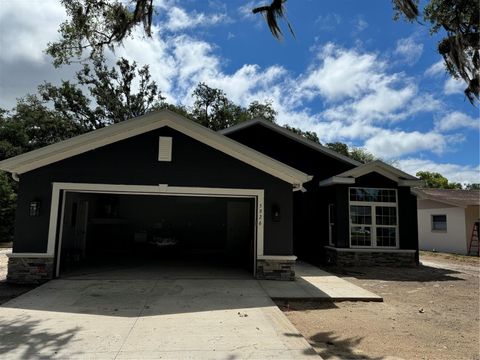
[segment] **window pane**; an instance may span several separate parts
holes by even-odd
[[[351,245],[354,246],[371,246],[371,227],[356,226],[352,226],[351,229]]]
[[[447,220],[446,215],[432,215],[432,230],[442,231],[446,231],[447,229]]]
[[[351,205],[350,207],[350,211],[351,223],[354,224],[372,224],[371,206],[363,206]]]
[[[382,247],[395,247],[396,245],[396,228],[390,227],[378,227],[376,228],[377,246]]]
[[[376,202],[392,202],[392,203],[396,202],[396,194],[394,189],[386,189],[364,188],[350,188],[350,201]]]
[[[397,225],[397,220],[396,209],[395,207],[377,206],[376,209],[376,224],[379,225]]]

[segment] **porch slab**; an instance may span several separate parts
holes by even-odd
[[[304,262],[297,261],[295,269],[296,274],[295,281],[279,281],[259,280],[260,285],[272,299],[281,300],[296,300],[319,301],[362,301],[383,302],[382,297],[316,267]]]

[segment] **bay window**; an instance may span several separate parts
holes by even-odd
[[[350,247],[357,247],[398,248],[398,227],[397,194],[396,189],[362,188],[349,188],[350,235]]]

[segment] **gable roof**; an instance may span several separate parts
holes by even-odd
[[[227,135],[236,132],[240,130],[245,129],[258,124],[263,126],[287,137],[319,152],[326,155],[346,163],[356,166],[361,165],[361,163],[348,157],[338,153],[320,144],[310,140],[283,127],[261,118],[256,118],[230,127],[219,131],[220,134]]]
[[[73,156],[144,133],[167,126],[174,129],[207,145],[291,184],[298,188],[304,183],[310,180],[311,176],[267,156],[261,153],[207,128],[171,111],[165,109],[134,118],[59,142],[0,162],[0,169],[16,174],[21,174]]]
[[[440,202],[451,205],[462,207],[466,207],[472,205],[480,205],[480,190],[471,190],[449,189],[439,189],[423,188],[419,188],[414,190],[414,191],[420,199],[430,200]]]
[[[372,172],[376,172],[398,183],[399,186],[422,186],[423,181],[390,165],[378,160],[365,164],[363,164],[357,167],[327,179],[320,181],[319,186],[327,186],[335,184],[354,184],[356,178]]]

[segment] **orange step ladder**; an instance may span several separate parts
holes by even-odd
[[[469,245],[468,250],[468,255],[473,255],[480,256],[479,237],[479,228],[480,222],[478,221],[476,222],[475,222],[473,227],[472,234]]]

